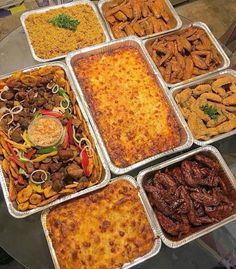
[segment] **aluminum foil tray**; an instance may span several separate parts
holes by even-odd
[[[170,11],[170,12],[176,21],[176,25],[174,28],[164,31],[156,33],[149,35],[147,35],[143,37],[140,38],[144,39],[149,38],[156,36],[162,35],[163,34],[172,32],[181,28],[182,26],[182,22],[179,16],[175,10],[173,6],[169,0],[165,0],[166,4]],[[103,13],[103,5],[107,2],[113,1],[111,0],[101,0],[99,1],[98,2],[98,6],[100,13],[102,17],[105,22],[107,28],[110,36],[112,40],[114,40],[116,39],[113,34],[110,26],[105,17]]]
[[[222,58],[223,61],[222,66],[212,71],[210,71],[205,74],[200,75],[184,81],[177,83],[173,84],[165,82],[168,87],[170,88],[184,85],[193,81],[199,80],[200,79],[205,78],[211,74],[212,74],[218,71],[221,71],[229,67],[230,63],[230,61],[228,57],[220,44],[214,36],[210,29],[209,28],[205,23],[199,22],[194,22],[190,24],[183,27],[179,30],[172,33],[165,34],[158,37],[151,38],[144,41],[145,48],[150,42],[159,38],[159,37],[172,35],[173,34],[177,34],[183,30],[188,28],[192,26],[198,27],[204,30],[207,34],[212,43],[215,47]],[[158,75],[162,77],[162,76],[157,67],[152,59],[151,58],[151,63],[155,71]]]
[[[63,7],[67,7],[84,4],[91,6],[91,7],[95,13],[98,20],[105,36],[105,42],[108,42],[110,39],[109,35],[107,31],[104,23],[97,9],[95,4],[89,0],[79,0],[81,1],[77,1],[59,5],[45,7],[38,9],[25,12],[21,15],[20,19],[30,48],[33,58],[37,61],[41,62],[45,62],[52,61],[60,59],[65,58],[66,54],[55,57],[50,58],[48,59],[44,59],[37,56],[35,52],[34,48],[30,39],[29,33],[26,26],[25,21],[28,16],[33,14],[40,13],[44,13],[48,11],[53,9],[57,9]]]
[[[167,246],[171,248],[176,248],[184,245],[194,240],[223,226],[232,221],[236,220],[236,202],[235,204],[234,211],[232,215],[222,220],[215,224],[210,225],[180,240],[176,239],[175,241],[168,238],[167,234],[163,230],[157,219],[156,215],[149,202],[145,191],[143,188],[143,183],[148,179],[153,176],[155,172],[159,170],[180,162],[196,154],[201,153],[205,154],[213,159],[218,160],[221,166],[221,170],[224,178],[227,179],[229,187],[232,187],[232,190],[236,191],[236,182],[234,177],[223,158],[220,153],[215,147],[211,146],[204,146],[206,147],[201,147],[181,155],[177,157],[173,158],[158,165],[153,166],[142,171],[138,174],[137,178],[138,184],[140,188],[140,193],[142,194],[144,201],[148,204],[147,209],[152,212],[151,215],[156,227],[158,233],[163,243]]]
[[[175,95],[184,89],[187,88],[196,86],[200,84],[207,83],[211,80],[219,77],[223,75],[229,75],[235,77],[236,80],[236,71],[231,69],[227,69],[227,70],[222,71],[208,76],[207,78],[203,78],[193,82],[188,83],[183,86],[179,86],[172,89],[171,90],[171,97],[172,101],[176,103],[175,99],[174,100]],[[229,137],[236,134],[236,129],[235,129],[231,131],[230,132],[218,135],[206,141],[199,140],[194,138],[194,143],[200,146],[202,146],[214,143],[215,142]],[[181,112],[177,104],[176,104],[176,108],[181,114]]]
[[[90,56],[95,54],[102,53],[116,49],[124,46],[128,46],[133,47],[138,49],[143,56],[146,61],[151,73],[154,74],[152,67],[149,60],[148,54],[142,43],[142,41],[138,38],[133,36],[106,43],[100,44],[89,48],[85,48],[71,53],[66,57],[66,62],[72,75],[73,79],[82,101],[96,134],[101,147],[104,153],[106,159],[109,165],[111,171],[115,174],[124,174],[130,171],[148,163],[152,161],[171,154],[190,148],[193,142],[193,138],[187,124],[184,120],[183,116],[177,112],[175,103],[169,97],[168,91],[162,78],[157,74],[157,82],[163,90],[163,92],[169,104],[173,108],[173,112],[176,116],[179,124],[181,128],[181,142],[179,146],[173,149],[160,153],[129,166],[124,168],[120,168],[113,164],[110,158],[101,135],[100,135],[98,127],[91,113],[82,90],[74,72],[73,67],[76,60]]]
[[[143,195],[140,191],[139,193],[139,197],[146,213],[147,217],[148,220],[151,226],[155,239],[154,245],[151,251],[142,257],[138,258],[132,262],[124,264],[121,268],[123,269],[127,269],[139,264],[152,257],[156,255],[160,251],[161,247],[161,243],[162,243],[159,237],[152,218],[150,216],[150,212],[147,206],[145,199],[143,199]],[[55,268],[56,269],[60,269],[59,263],[58,263],[55,251],[53,247],[52,243],[47,227],[46,223],[47,219],[47,216],[51,209],[52,211],[54,207],[50,207],[42,212],[41,217],[41,221],[46,238],[51,255]],[[122,179],[127,181],[131,183],[134,187],[138,189],[138,185],[136,180],[132,177],[128,175],[123,175],[125,176],[118,177],[111,180],[110,184],[115,181]]]
[[[18,218],[24,218],[29,216],[35,213],[43,210],[51,206],[56,205],[63,202],[68,200],[82,195],[106,186],[109,182],[111,177],[110,172],[100,148],[98,144],[92,128],[91,127],[88,118],[86,114],[76,91],[75,90],[74,85],[71,78],[66,65],[61,62],[54,62],[49,64],[40,64],[30,67],[23,69],[24,72],[32,70],[40,67],[51,66],[59,66],[64,69],[68,80],[76,96],[78,105],[79,105],[81,112],[88,127],[90,133],[94,140],[96,146],[97,152],[100,158],[103,168],[103,180],[99,184],[89,187],[88,188],[75,193],[64,196],[44,206],[36,208],[23,212],[16,209],[14,205],[10,200],[8,189],[8,180],[4,177],[3,172],[0,165],[0,182],[7,207],[9,212],[13,217]],[[9,73],[0,77],[0,80],[8,77],[13,73]]]

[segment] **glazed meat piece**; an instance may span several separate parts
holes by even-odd
[[[164,186],[165,189],[168,190],[172,193],[174,193],[177,187],[176,184],[175,180],[172,179],[168,174],[164,173],[162,173],[158,171],[155,175],[154,178],[155,181]]]
[[[233,197],[227,189],[225,181],[220,175],[221,171],[219,162],[209,157],[201,153],[182,161],[173,167],[167,168],[156,172],[153,177],[148,179],[143,186],[146,192],[151,205],[155,212],[158,220],[164,231],[171,236],[176,237],[180,239],[189,234],[190,230],[194,231],[195,227],[203,227],[210,224],[215,223],[229,216],[232,212],[234,208]]]
[[[56,163],[51,163],[50,165],[50,169],[52,173],[56,172],[57,171],[61,168],[63,164],[60,162]]]
[[[18,143],[22,141],[23,141],[23,139],[21,135],[22,134],[22,130],[19,128],[15,129],[11,134],[11,136],[12,140]]]
[[[158,211],[156,214],[157,214],[157,217],[163,228],[170,234],[174,236],[177,236],[179,233],[181,229],[180,224],[178,223],[173,222],[172,220],[165,215]]]
[[[62,149],[58,151],[58,154],[61,160],[66,160],[70,159],[74,157],[74,153],[73,150],[69,149],[65,150]]]
[[[26,171],[29,175],[30,174],[35,170],[34,166],[31,162],[27,162],[25,163]]]
[[[223,219],[228,216],[229,216],[233,209],[233,203],[229,204],[226,204],[215,207],[205,207],[205,211],[208,216],[217,220],[218,221],[222,220]]]
[[[56,192],[57,192],[61,191],[64,186],[63,180],[59,179],[55,179],[54,181],[53,179],[52,186],[53,190]]]
[[[180,168],[178,167],[173,168],[171,171],[170,169],[170,173],[172,177],[176,182],[178,185],[182,185],[184,182],[183,174]]]
[[[45,170],[43,171],[48,171],[52,164],[53,163],[43,163],[40,165],[40,169]]]
[[[4,91],[1,96],[2,96],[3,99],[10,100],[14,97],[14,92],[10,90],[6,91]]]
[[[195,154],[195,159],[201,163],[205,164],[207,167],[212,168],[217,168],[215,169],[219,168],[219,163],[216,162],[205,156],[201,154],[197,154],[196,156]]]
[[[52,181],[59,180],[63,180],[65,178],[65,174],[62,172],[57,172],[53,174],[52,175],[51,179],[52,177]]]
[[[74,163],[70,164],[69,166],[67,166],[66,170],[69,176],[73,178],[74,179],[78,180],[79,179],[83,176],[83,169],[80,169],[82,168],[78,165]]]
[[[218,204],[222,201],[218,198],[220,197],[213,194],[209,194],[205,192],[206,193],[200,192],[192,192],[190,195],[193,200],[197,202],[206,206],[215,206],[220,205]]]

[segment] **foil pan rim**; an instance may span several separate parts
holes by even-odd
[[[143,256],[135,259],[135,260],[130,263],[126,263],[124,264],[120,267],[118,268],[127,269],[137,265],[158,254],[159,253],[161,248],[162,242],[155,228],[155,225],[146,204],[143,199],[143,195],[140,192],[138,185],[136,181],[132,176],[128,175],[122,175],[124,176],[115,177],[108,183],[111,184],[116,181],[122,179],[127,181],[131,183],[138,191],[138,195],[140,199],[140,201],[143,207],[148,221],[150,225],[154,235],[154,243],[152,249],[147,253]],[[54,206],[50,206],[52,207],[48,208],[41,213],[41,222],[46,239],[53,262],[55,269],[60,269],[60,268],[56,255],[55,251],[53,247],[52,242],[50,238],[46,223],[48,213],[54,208]]]
[[[180,18],[170,1],[171,0],[165,0],[166,3],[169,9],[176,21],[176,26],[171,29],[145,36],[140,38],[144,40],[148,38],[156,37],[161,35],[173,32],[180,29],[181,28],[183,23],[182,22]],[[105,3],[112,1],[113,0],[102,0],[98,1],[98,8],[104,22],[106,26],[107,32],[108,30],[109,35],[112,40],[117,40],[117,38],[115,38],[112,32],[111,28],[104,15],[103,14],[102,8]]]
[[[101,188],[105,186],[109,183],[111,176],[110,171],[108,167],[102,151],[98,143],[97,144],[97,139],[91,126],[88,118],[85,112],[80,99],[77,92],[76,93],[75,87],[67,67],[63,62],[55,62],[49,63],[43,63],[35,65],[21,69],[21,71],[28,71],[47,66],[60,66],[65,72],[69,83],[72,89],[76,96],[76,100],[80,108],[83,117],[88,127],[89,131],[91,135],[94,140],[96,148],[104,170],[104,177],[102,181],[98,184],[87,188],[78,192],[67,195],[57,199],[47,205],[29,210],[25,211],[20,211],[15,208],[10,200],[8,188],[6,180],[3,174],[2,169],[0,165],[0,183],[3,191],[3,195],[9,212],[13,217],[18,218],[24,218],[41,211],[53,205],[56,205],[63,202],[82,195],[93,191]],[[8,77],[16,71],[14,71],[0,76],[0,80]]]
[[[196,86],[197,85],[203,83],[205,83],[210,80],[222,75],[229,74],[235,77],[236,79],[236,71],[232,69],[226,69],[221,71],[210,75],[204,78],[194,81],[188,83],[184,85],[181,85],[177,87],[175,87],[170,90],[170,95],[172,100],[176,105],[176,109],[180,112],[178,113],[182,114],[174,98],[174,94],[176,91],[180,91],[188,87]],[[223,139],[227,138],[236,134],[236,129],[233,129],[232,131],[222,134],[216,136],[206,141],[202,141],[197,139],[193,136],[193,140],[195,144],[199,146],[203,146],[208,145]],[[188,126],[187,121],[183,118]],[[190,129],[189,129],[191,133],[192,133]]]
[[[144,40],[143,43],[145,47],[146,43],[157,38],[163,37],[164,36],[168,36],[172,34],[176,34],[176,33],[193,26],[199,27],[204,30],[222,58],[223,62],[222,66],[214,70],[201,75],[197,76],[185,81],[179,82],[174,84],[166,82],[163,78],[160,72],[151,57],[151,63],[155,72],[156,73],[160,76],[161,76],[165,83],[168,88],[172,88],[181,86],[186,84],[189,83],[203,79],[210,75],[220,71],[224,70],[230,66],[230,61],[224,50],[209,28],[205,23],[199,21],[197,22],[193,22],[184,26],[176,31],[159,36]]]
[[[108,33],[104,22],[96,6],[92,1],[88,0],[81,0],[78,2],[74,2],[66,3],[58,5],[45,7],[24,12],[20,17],[20,19],[24,32],[26,36],[27,42],[29,46],[31,53],[33,57],[36,61],[44,63],[61,59],[65,58],[67,54],[65,54],[50,58],[47,59],[41,58],[37,56],[31,41],[30,36],[25,23],[26,18],[30,15],[37,13],[44,13],[48,11],[53,9],[57,9],[63,7],[68,7],[78,5],[82,5],[86,4],[90,6],[93,10],[97,18],[101,28],[105,37],[105,41],[101,43],[109,42],[110,41],[110,37]]]
[[[73,52],[69,53],[66,58],[66,64],[68,65],[72,78],[83,103],[92,126],[94,130],[109,166],[112,172],[117,175],[128,173],[130,171],[140,167],[150,162],[180,151],[187,149],[191,147],[193,143],[193,138],[188,126],[184,120],[182,115],[175,108],[175,103],[171,100],[169,91],[166,87],[164,82],[162,78],[157,76],[154,72],[152,67],[149,61],[149,56],[147,52],[140,39],[135,36],[130,36],[122,39],[114,40],[108,43],[99,44],[95,46],[88,48],[81,49]],[[95,121],[92,116],[86,100],[82,90],[74,72],[73,67],[71,62],[75,56],[82,53],[86,53],[91,52],[97,49],[102,49],[107,47],[111,47],[116,44],[128,42],[136,42],[139,47],[139,51],[144,55],[144,59],[148,65],[148,66],[160,84],[160,87],[167,100],[172,111],[178,120],[179,124],[183,131],[186,135],[186,142],[174,148],[147,158],[136,163],[128,166],[124,168],[121,168],[113,164],[108,153],[104,142],[100,134],[99,129]]]
[[[150,167],[140,171],[137,177],[137,181],[140,188],[143,194],[144,200],[146,201],[148,209],[150,211],[158,233],[163,243],[167,246],[171,248],[177,248],[182,246],[208,233],[213,231],[234,220],[236,220],[236,213],[218,222],[188,236],[178,241],[174,241],[166,237],[161,226],[158,221],[154,211],[149,202],[145,191],[144,190],[143,185],[144,176],[149,173],[162,169],[176,163],[180,162],[189,157],[201,152],[210,152],[216,157],[225,173],[233,188],[236,190],[236,182],[234,176],[227,165],[219,151],[213,146],[209,145],[204,147],[199,147],[183,154],[156,165]]]

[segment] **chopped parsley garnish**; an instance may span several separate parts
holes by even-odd
[[[49,23],[53,24],[53,25],[58,27],[61,28],[65,28],[70,30],[74,32],[76,31],[77,27],[80,23],[79,20],[75,20],[70,17],[70,16],[64,14],[60,14],[54,17],[50,20],[49,19]]]
[[[216,110],[218,109],[212,108],[214,107],[208,105],[208,104],[204,105],[203,105],[200,107],[202,111],[206,114],[212,119],[217,120],[218,116],[220,115],[218,111]]]

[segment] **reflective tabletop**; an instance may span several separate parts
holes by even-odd
[[[167,269],[181,269],[230,268],[236,268],[236,221],[235,221],[203,237],[177,249],[170,249],[163,245],[159,254],[147,261],[135,267],[136,268],[154,269],[158,268]],[[0,192],[0,246],[19,262],[26,267],[32,269],[52,269],[54,268],[40,221],[40,213],[24,219],[16,219],[9,215],[3,197],[2,192]],[[37,62],[32,58],[26,38],[22,28],[23,27],[19,27],[0,42],[0,74],[2,75],[20,69],[37,64]],[[231,137],[213,144],[222,154],[234,175],[236,176],[236,136]],[[162,159],[150,164],[151,165],[166,160]],[[138,170],[130,174],[136,177]],[[233,56],[228,51],[229,57]],[[223,263],[224,267],[220,267]]]

